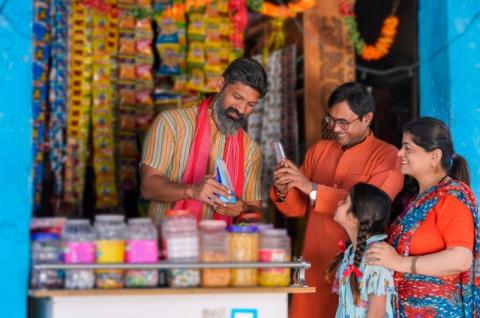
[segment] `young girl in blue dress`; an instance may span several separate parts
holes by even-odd
[[[335,318],[342,318],[385,317],[390,318],[395,317],[394,305],[395,297],[395,291],[392,271],[379,266],[366,265],[364,261],[364,254],[371,243],[384,240],[387,236],[385,234],[389,219],[390,209],[390,199],[385,192],[370,184],[360,183],[353,186],[348,196],[339,203],[333,219],[342,226],[348,234],[350,241],[345,244],[339,242],[340,252],[334,260],[327,271],[327,279],[331,279],[335,271],[333,290],[339,294],[339,303]]]

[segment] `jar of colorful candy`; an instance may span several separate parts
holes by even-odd
[[[230,258],[229,255],[229,235],[226,229],[226,222],[219,220],[204,220],[199,223],[200,241],[200,262],[228,262]],[[202,269],[202,276],[201,278],[202,286],[207,287],[217,287],[228,286],[230,279],[230,269],[207,269]]]
[[[158,259],[158,236],[157,231],[150,218],[135,218],[128,221],[128,232],[127,237],[126,260],[127,263],[157,263]],[[158,271],[154,270],[128,270],[126,273],[126,287],[155,287],[158,283]]]
[[[93,229],[88,220],[67,220],[65,224],[62,236],[64,251],[64,262],[67,264],[91,264],[95,262],[95,234]],[[94,287],[95,281],[95,276],[92,270],[66,270],[65,275],[65,289],[90,289]]]
[[[61,240],[61,235],[65,220],[64,218],[33,218],[31,224],[31,255],[32,265],[41,264],[58,264],[63,262],[63,254]],[[35,289],[42,288],[63,288],[64,270],[40,270],[32,269],[30,280],[31,287]]]
[[[258,255],[258,230],[256,226],[240,225],[235,225],[227,227],[230,234],[230,247],[231,261],[236,262],[256,262]],[[253,286],[257,285],[257,270],[254,268],[250,269],[231,269],[231,286]]]
[[[291,244],[290,239],[285,229],[266,229],[260,233],[259,256],[259,262],[288,262],[291,258]],[[258,270],[258,279],[259,285],[268,287],[283,286],[288,286],[290,283],[290,268],[266,268]]]
[[[192,213],[188,210],[168,210],[165,214],[162,224],[163,248],[167,261],[174,262],[197,262],[199,258],[199,246],[197,224],[196,219]],[[191,269],[173,269],[168,271],[168,279],[170,287],[191,287],[198,286],[200,282],[200,275],[199,270]]]
[[[96,263],[123,263],[125,254],[125,242],[127,230],[123,215],[97,215],[95,219],[96,247]],[[96,284],[97,288],[122,288],[124,284],[123,276],[125,272],[122,270],[96,270]]]

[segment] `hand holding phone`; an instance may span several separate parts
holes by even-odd
[[[217,194],[217,198],[218,196],[222,202],[229,204],[233,204],[237,202],[233,188],[232,182],[228,173],[228,170],[226,164],[223,160],[218,158],[217,160],[216,158],[216,166],[217,170],[216,177],[216,181],[220,183],[229,189],[230,198],[226,198],[222,196]]]

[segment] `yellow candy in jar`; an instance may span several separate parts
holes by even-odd
[[[258,235],[256,226],[247,226],[235,225],[229,227],[228,230],[230,233],[230,243],[231,261],[236,262],[256,262],[258,255]],[[231,286],[257,286],[257,270],[254,268],[250,269],[231,269]]]

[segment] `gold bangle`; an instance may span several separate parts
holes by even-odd
[[[419,256],[413,256],[411,261],[411,265],[410,269],[412,274],[417,274],[416,261],[417,263],[418,257]]]

